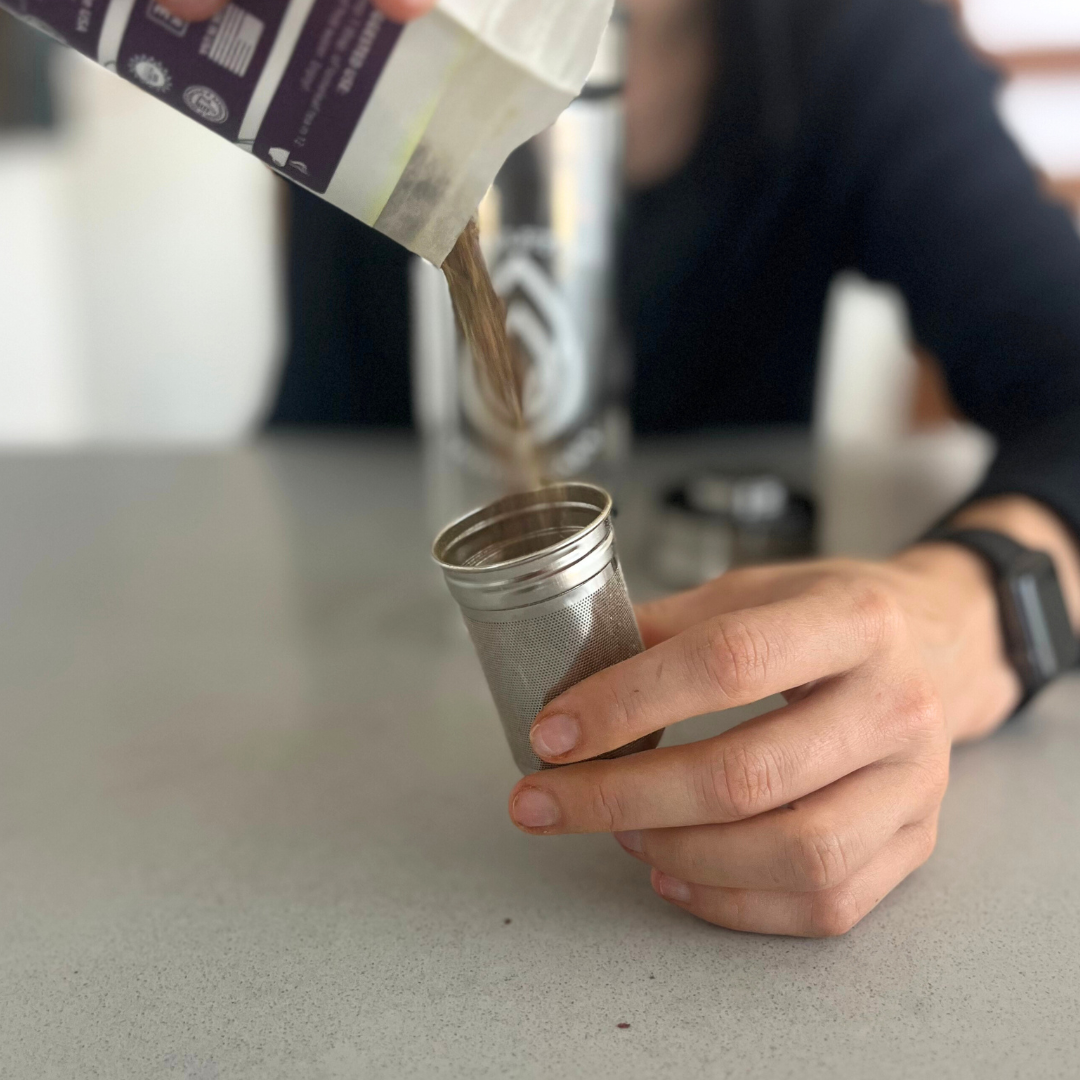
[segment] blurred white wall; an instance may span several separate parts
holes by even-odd
[[[992,458],[995,442],[974,424],[951,422],[926,430],[913,430],[912,410],[917,371],[906,304],[897,289],[871,282],[854,272],[838,276],[830,292],[824,329],[816,398],[815,433],[818,460],[819,544],[826,555],[885,556],[915,538],[960,501],[976,486]]]
[[[1080,4],[1075,0],[962,0],[964,15],[970,31],[977,42],[989,52],[1003,53],[1018,50],[1055,49],[1080,46]]]
[[[83,436],[86,429],[85,366],[77,319],[78,295],[72,231],[64,211],[68,183],[61,159],[52,140],[30,136],[0,141],[0,443],[15,444],[67,443]]]
[[[1080,179],[1080,0],[961,0],[964,23],[974,43],[986,52],[1001,59],[1012,75],[1001,96],[1001,112],[1005,123],[1030,160],[1048,176],[1060,180],[1074,181]]]
[[[1000,106],[1003,120],[1031,162],[1052,177],[1080,177],[1080,75],[1064,74],[1029,74],[1015,77],[1002,92]],[[1080,10],[1080,0],[1075,1]]]
[[[161,443],[222,443],[241,438],[258,419],[274,379],[284,340],[281,273],[279,184],[263,166],[214,135],[80,57],[66,51],[58,54],[56,85],[65,122],[60,133],[0,141],[0,444]]]

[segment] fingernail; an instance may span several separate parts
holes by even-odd
[[[554,826],[559,821],[559,808],[554,799],[545,792],[533,787],[525,787],[518,793],[513,802],[511,813],[515,822],[525,828],[540,828]]]
[[[667,900],[679,903],[689,903],[691,896],[691,886],[685,882],[662,873],[657,873],[654,882],[654,888]]]
[[[642,835],[641,831],[628,831],[626,832],[618,832],[614,834],[616,840],[624,849],[632,853],[638,854],[642,854],[644,849]]]
[[[530,736],[531,743],[538,756],[545,759],[561,757],[569,753],[577,746],[580,739],[580,728],[577,721],[567,716],[555,715],[544,719],[533,727]]]

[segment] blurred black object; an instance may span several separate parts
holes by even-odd
[[[4,11],[0,11],[0,131],[49,128],[54,122],[53,101],[49,79],[49,64],[54,45],[43,35],[24,25]]]
[[[410,332],[408,293],[409,252],[312,194],[290,185],[288,286],[291,311],[291,340],[279,395],[267,424],[271,426],[378,427],[411,427]]]
[[[647,562],[657,583],[671,589],[693,588],[733,568],[808,557],[814,553],[815,506],[810,499],[792,491],[783,479],[771,474],[732,475],[714,471],[696,473],[666,493],[660,502],[650,534]]]

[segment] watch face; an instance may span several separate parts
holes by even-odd
[[[1025,656],[1014,655],[1013,660],[1029,669],[1035,685],[1042,685],[1077,663],[1080,645],[1073,631],[1052,560],[1045,553],[1031,551],[1016,560],[1010,570],[1007,583],[1015,619],[1013,630],[1018,640],[1013,645],[1022,647]]]

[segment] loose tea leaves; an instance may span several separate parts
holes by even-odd
[[[506,328],[506,307],[494,288],[482,251],[477,223],[473,219],[461,235],[443,266],[459,328],[472,353],[481,389],[506,423],[517,430],[525,429],[522,370]]]
[[[482,251],[477,223],[473,219],[461,235],[443,266],[460,332],[471,350],[477,382],[486,401],[511,434],[504,450],[511,487],[529,489],[541,486],[543,478],[539,455],[528,427],[524,398],[524,368],[518,348],[507,332],[505,304],[496,292]]]

